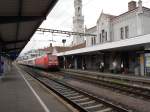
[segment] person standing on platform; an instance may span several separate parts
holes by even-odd
[[[0,57],[0,77],[2,74],[2,67],[1,56]]]
[[[104,61],[100,62],[99,67],[100,72],[104,72],[104,62],[102,62]]]
[[[122,62],[121,65],[121,73],[124,74],[124,67]]]
[[[83,70],[86,70],[86,64],[84,63],[82,67]]]
[[[102,72],[104,72],[104,62],[102,60],[101,64],[102,68]]]
[[[0,76],[3,76],[4,70],[4,62],[1,57],[0,55]]]

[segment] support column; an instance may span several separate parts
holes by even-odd
[[[140,54],[140,72],[141,76],[144,76],[144,54]]]
[[[1,53],[0,55],[0,77],[2,74],[2,62],[1,59],[2,61],[1,57]]]
[[[78,69],[77,61],[78,61],[77,57],[75,55],[74,62],[74,68],[77,69]]]
[[[64,55],[63,57],[64,69],[66,68],[66,59]]]

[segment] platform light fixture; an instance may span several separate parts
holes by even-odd
[[[65,54],[63,56],[64,68],[65,69],[66,68],[65,59]],[[62,39],[63,46],[65,47],[66,39]],[[65,51],[63,52],[65,53]]]

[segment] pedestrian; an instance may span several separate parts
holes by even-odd
[[[99,64],[99,70],[101,73],[102,66],[100,61]]]
[[[4,63],[0,55],[0,76],[3,76],[4,70]]]
[[[113,63],[113,72],[116,73],[117,73],[117,62],[115,61],[113,61],[112,65]]]
[[[115,60],[113,63],[113,68],[116,69],[117,67],[117,62]]]
[[[100,72],[104,72],[104,62],[102,62],[104,61],[100,62],[99,67]]]
[[[104,72],[104,62],[103,61],[101,62],[102,68],[102,72]]]
[[[85,70],[86,68],[86,64],[83,64],[82,69]]]
[[[69,69],[73,68],[72,67],[71,62],[69,65]]]
[[[0,58],[0,77],[2,74],[2,63]]]
[[[121,64],[121,73],[124,73],[124,69],[123,62]]]

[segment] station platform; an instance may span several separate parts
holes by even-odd
[[[150,76],[139,76],[132,74],[122,74],[108,73],[96,71],[85,70],[77,69],[61,69],[62,71],[73,72],[86,74],[91,76],[93,76],[91,75],[96,76],[94,75],[103,77],[114,78],[114,79],[117,78],[115,79],[127,80],[134,81],[145,82],[149,84],[150,84]]]
[[[0,77],[0,111],[3,112],[71,112],[71,108],[70,110],[65,104],[61,102],[53,95],[47,90],[38,83],[31,77],[25,74],[25,72],[21,70],[18,66],[14,65],[13,65],[10,71],[4,74],[4,76]]]

